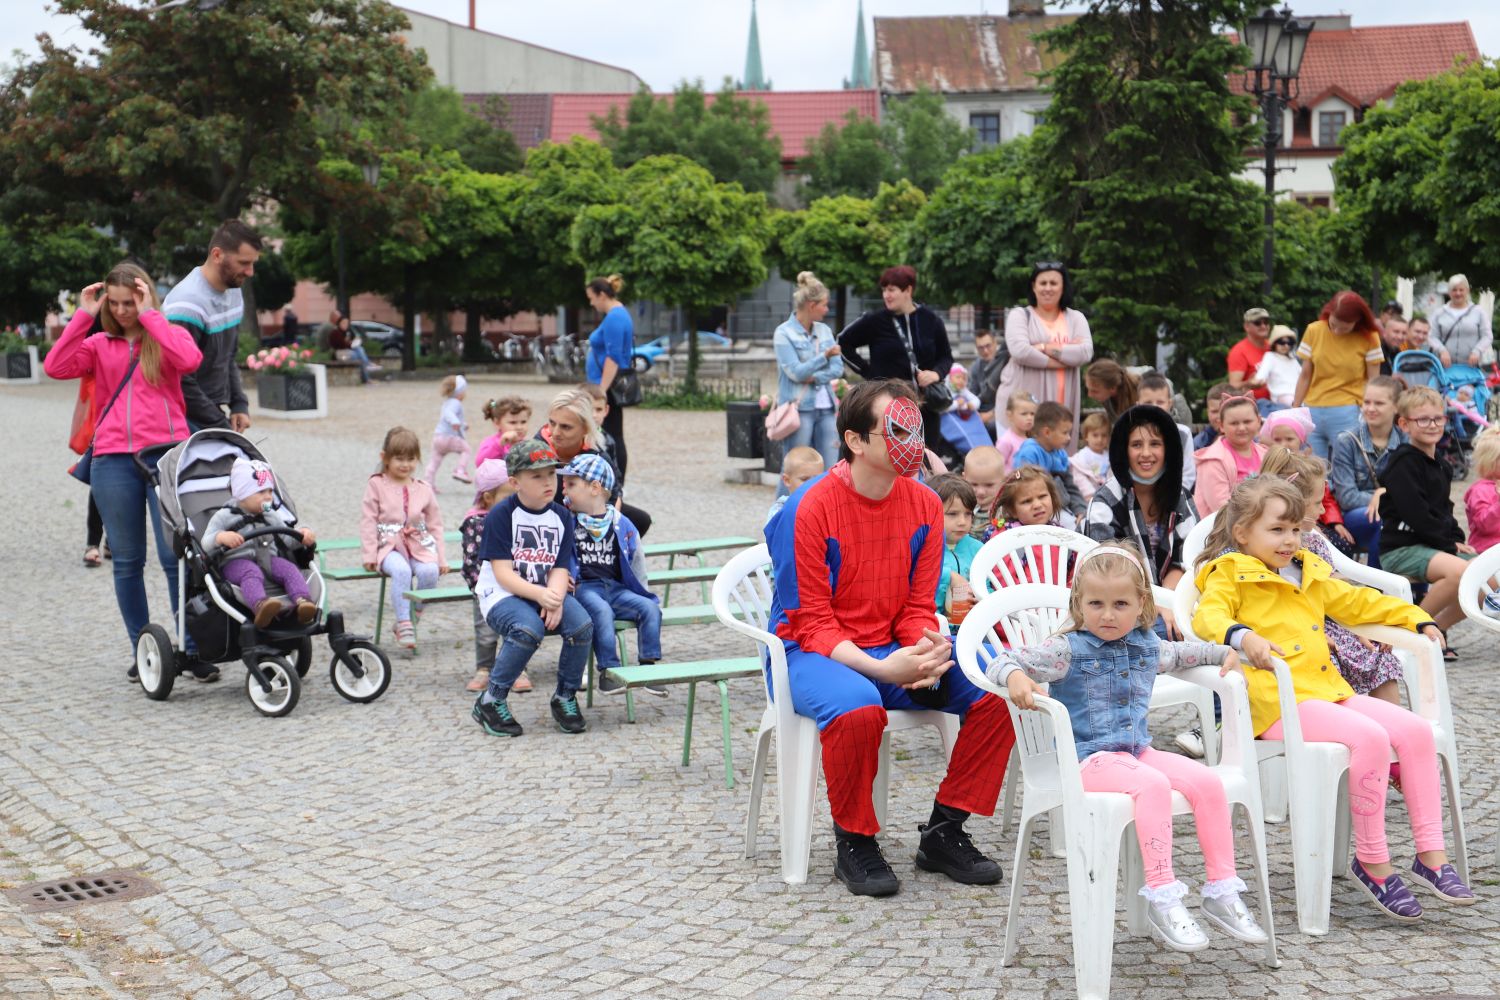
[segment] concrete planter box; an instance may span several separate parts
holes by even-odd
[[[254,412],[258,416],[276,419],[317,419],[327,416],[327,375],[325,366],[320,364],[305,364],[290,372],[258,371],[255,378],[256,404]]]
[[[4,354],[4,363],[0,370],[0,380],[12,385],[28,384],[32,385],[39,384],[41,369],[37,348],[28,346],[24,350],[8,351]]]

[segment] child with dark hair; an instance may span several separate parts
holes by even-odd
[[[1207,447],[1215,442],[1221,433],[1220,420],[1220,408],[1223,398],[1234,391],[1228,382],[1214,384],[1209,389],[1205,398],[1205,411],[1206,427],[1193,438],[1192,447],[1195,452]]]
[[[974,558],[982,547],[982,543],[970,535],[976,498],[973,488],[960,476],[950,473],[931,478],[927,484],[943,502],[945,532],[942,569],[939,575],[936,597],[936,607],[950,617],[950,624],[958,624],[952,620],[950,596],[953,602],[972,601],[975,596],[968,583],[968,576]]]
[[[1024,443],[1016,453],[1015,468],[1030,465],[1041,467],[1054,477],[1067,500],[1067,509],[1076,518],[1081,518],[1088,507],[1072,477],[1070,459],[1065,447],[1072,436],[1073,415],[1070,409],[1059,403],[1048,401],[1038,406],[1033,428],[1033,437]]]
[[[1138,404],[1143,405],[1152,405],[1171,415],[1173,407],[1172,383],[1164,376],[1152,370],[1141,376],[1138,383]],[[1196,468],[1192,445],[1192,433],[1190,428],[1179,422],[1176,426],[1181,439],[1183,459],[1182,484],[1185,490],[1193,490],[1196,483]]]
[[[503,460],[512,445],[526,438],[532,414],[531,403],[518,396],[506,396],[486,401],[483,407],[483,416],[495,426],[495,433],[485,439],[478,448],[474,459],[476,467],[486,461],[496,459]]]

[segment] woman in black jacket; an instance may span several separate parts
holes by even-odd
[[[837,337],[846,365],[865,379],[900,379],[914,385],[923,403],[921,408],[926,445],[952,464],[958,457],[940,433],[941,412],[928,406],[924,395],[928,386],[941,382],[954,363],[944,321],[932,309],[914,302],[916,271],[906,264],[886,269],[879,278],[885,309],[866,313],[847,326]]]

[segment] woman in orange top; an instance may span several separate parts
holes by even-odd
[[[1307,327],[1296,354],[1304,362],[1294,395],[1292,407],[1308,406],[1315,426],[1307,441],[1311,450],[1325,461],[1329,459],[1333,443],[1342,432],[1357,430],[1365,382],[1377,375],[1383,358],[1378,325],[1370,308],[1363,298],[1353,291],[1346,290],[1337,293],[1322,309],[1319,320]]]

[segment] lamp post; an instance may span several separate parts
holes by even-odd
[[[337,226],[336,239],[337,307],[341,317],[350,318],[350,309],[346,285],[346,254],[344,221],[341,213]],[[378,184],[381,166],[379,161],[373,160],[361,163],[361,170],[365,184],[374,189]]]
[[[1252,54],[1245,86],[1259,101],[1264,124],[1265,232],[1263,255],[1263,293],[1269,297],[1273,287],[1276,150],[1283,138],[1283,111],[1297,94],[1296,84],[1309,35],[1315,26],[1315,22],[1302,23],[1294,19],[1288,6],[1278,11],[1267,7],[1247,21],[1243,37]]]

